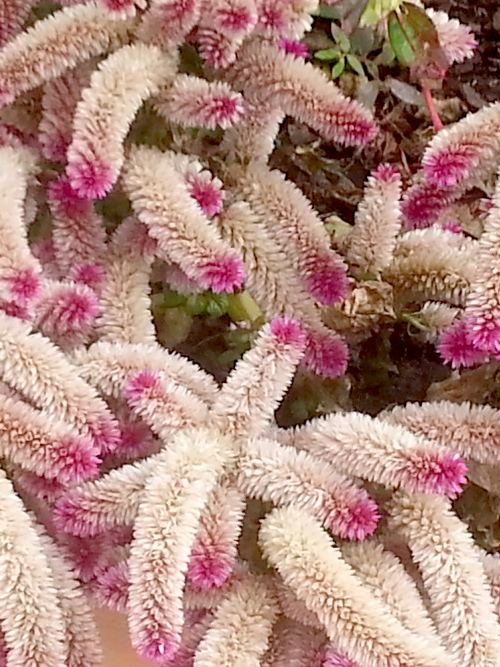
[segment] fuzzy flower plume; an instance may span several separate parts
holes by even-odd
[[[55,78],[90,58],[101,54],[117,46],[126,39],[127,21],[114,18],[106,11],[91,3],[65,8],[40,21],[8,43],[0,53],[0,106],[9,104],[19,95]]]
[[[380,600],[370,596],[367,589],[344,560],[338,548],[334,546],[333,541],[319,523],[303,510],[296,508],[282,508],[274,510],[263,520],[259,534],[259,543],[270,564],[276,568],[284,581],[306,605],[308,609],[316,614],[323,625],[330,640],[351,659],[362,665],[396,666],[401,667],[409,664],[422,666],[453,665],[439,647],[432,646],[404,627],[391,612],[390,608]]]
[[[203,127],[209,129],[214,129],[218,126],[225,129],[233,125],[239,119],[243,112],[243,101],[241,95],[231,90],[225,82],[209,82],[193,76],[185,75],[178,75],[175,80],[155,101],[155,109],[171,122],[179,124],[185,127]]]
[[[217,480],[221,474],[230,454],[229,444],[205,431],[188,435],[180,434],[158,459],[156,472],[150,480],[141,501],[136,519],[129,563],[130,578],[128,614],[132,644],[145,659],[167,659],[173,657],[180,645],[183,623],[182,597],[185,577],[200,515]]]
[[[271,502],[275,505],[290,505],[307,510],[335,534],[348,539],[362,539],[373,533],[377,525],[378,515],[376,504],[368,498],[366,492],[358,488],[342,476],[337,474],[333,466],[304,452],[300,452],[267,439],[259,438],[249,442],[239,461],[238,481],[240,486],[250,497],[257,497],[266,502]]]
[[[435,625],[450,656],[456,663],[469,667],[482,667],[498,665],[498,657],[500,649],[500,632],[492,601],[485,593],[487,589],[487,580],[471,536],[464,525],[451,510],[449,501],[438,497],[396,494],[390,508],[390,524],[392,528],[399,530],[411,549],[413,558],[418,565],[429,596],[430,611]]]
[[[72,143],[68,150],[68,163],[67,172],[71,185],[77,194],[85,198],[102,198],[113,186],[120,172],[124,160],[123,141],[136,112],[146,98],[156,94],[175,74],[171,58],[156,47],[139,44],[126,46],[109,56],[92,76],[89,88],[85,90],[76,110]]]
[[[460,188],[451,186],[441,187],[433,183],[424,180],[408,188],[404,194],[401,204],[401,214],[407,229],[419,229],[428,227],[437,221],[440,215],[446,208],[460,197],[461,193]]]
[[[424,153],[423,160],[423,172],[428,182],[439,187],[458,186],[467,187],[473,184],[473,179],[484,178],[493,174],[500,154],[500,103],[495,103],[485,107],[476,113],[470,113],[460,121],[440,131],[430,142]]]
[[[233,251],[226,245],[190,196],[185,183],[175,169],[175,162],[170,154],[143,147],[133,150],[125,167],[123,177],[124,184],[140,221],[147,225],[150,235],[157,240],[162,257],[179,264],[188,276],[205,288],[209,288],[216,292],[226,291],[231,293],[242,284],[245,274],[243,264]]]
[[[500,181],[498,179],[492,205],[484,224],[484,230],[479,240],[479,246],[474,276],[466,301],[465,315],[468,319],[468,339],[476,350],[496,355],[500,354],[500,288],[497,278],[498,267],[500,266]]]
[[[470,28],[461,24],[457,19],[450,19],[446,12],[434,10],[430,8],[425,11],[435,25],[440,46],[449,64],[460,63],[472,57],[477,46],[477,42]]]
[[[396,244],[396,238],[401,228],[400,206],[399,202],[402,184],[399,172],[394,168],[388,165],[381,165],[371,174],[366,185],[363,199],[356,212],[354,230],[349,234],[347,257],[350,263],[359,267],[363,272],[372,273],[377,273],[390,264]]]
[[[146,43],[153,44],[167,49],[172,46],[178,46],[195,26],[199,19],[202,0],[150,0],[148,9],[143,15],[142,20],[137,30],[137,36]]]
[[[309,125],[326,139],[350,146],[359,146],[370,142],[377,133],[377,128],[370,113],[359,104],[345,98],[338,88],[318,69],[271,44],[265,42],[255,41],[243,46],[238,53],[238,58],[227,74],[228,79],[235,89],[243,90],[245,94],[263,102],[272,99],[275,107],[279,107],[283,112]]]
[[[450,450],[438,447],[402,428],[362,414],[349,413],[331,415],[325,418],[318,418],[288,434],[294,445],[332,463],[338,470],[374,481],[379,481],[392,488],[399,488],[412,492],[416,491],[454,496],[458,494],[466,480],[466,468],[462,458]]]
[[[471,323],[468,319],[461,318],[456,320],[442,332],[440,341],[437,350],[444,362],[451,364],[451,368],[469,367],[478,365],[487,361],[488,357],[488,353],[478,348],[473,345],[470,327]]]
[[[33,5],[36,4],[36,0],[0,0],[0,49],[20,32],[25,21]]]
[[[330,240],[321,220],[299,189],[277,170],[271,170],[256,161],[246,169],[239,180],[238,186],[241,190],[242,196],[263,220],[270,235],[274,236],[284,253],[293,253],[300,277],[306,289],[322,304],[331,305],[345,298],[348,288],[347,267],[343,260],[330,246]]]

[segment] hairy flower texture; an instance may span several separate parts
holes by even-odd
[[[157,458],[157,466],[145,490],[134,525],[134,535],[129,560],[130,576],[128,616],[132,644],[145,659],[167,659],[173,657],[180,644],[183,622],[182,596],[185,576],[201,513],[208,500],[209,495],[232,455],[230,444],[218,436],[206,431],[180,433]]]
[[[442,332],[439,344],[436,349],[444,362],[450,363],[452,368],[467,367],[473,366],[484,363],[488,360],[488,353],[476,348],[471,339],[471,321],[465,318],[457,319]]]
[[[280,109],[275,106],[274,100],[252,102],[252,99],[245,99],[244,108],[244,113],[234,126],[226,130],[221,146],[222,149],[238,156],[242,163],[260,159],[267,160],[275,147],[275,141],[281,123],[284,119],[285,115]]]
[[[81,436],[72,428],[62,421],[52,418],[43,411],[39,411],[16,399],[0,395],[0,452],[3,457],[27,470],[48,478],[56,478],[63,483],[72,483],[97,476],[100,460],[91,440]]]
[[[456,19],[450,19],[446,12],[435,10],[430,8],[425,11],[435,25],[440,45],[449,64],[460,63],[467,59],[471,58],[478,43],[469,27],[463,25]]]
[[[340,544],[340,550],[344,559],[354,570],[356,574],[371,591],[374,596],[389,606],[394,616],[398,619],[400,623],[410,631],[425,637],[429,641],[439,646],[441,643],[415,582],[405,568],[402,562],[391,552],[384,548],[383,544],[375,540],[365,540],[361,542]]]
[[[468,319],[469,340],[476,349],[487,353],[500,354],[500,292],[497,277],[500,261],[500,179],[496,186],[493,204],[484,223],[484,230],[480,238],[474,275],[470,290],[467,296],[465,314]]]
[[[204,589],[219,588],[227,581],[233,570],[237,555],[237,546],[242,524],[246,501],[245,495],[235,486],[226,480],[213,490],[201,515],[196,539],[191,551],[187,574],[187,578],[194,589]]]
[[[398,237],[392,263],[382,272],[383,279],[391,284],[397,292],[397,298],[403,301],[416,301],[439,300],[454,305],[464,305],[468,293],[475,276],[475,265],[479,260],[478,243],[470,239],[439,228],[435,227],[429,229],[413,230]]]
[[[401,214],[406,227],[409,229],[419,229],[428,227],[438,220],[440,216],[446,209],[450,205],[459,198],[462,193],[462,189],[456,186],[438,186],[433,183],[425,181],[421,181],[410,187],[404,194],[401,204]]]
[[[71,282],[46,281],[35,309],[34,321],[39,331],[62,349],[68,350],[76,346],[88,343],[93,332],[95,320],[100,311],[98,298],[95,292],[85,285]]]
[[[100,294],[103,282],[105,281],[106,275],[104,267],[102,265],[90,263],[84,263],[80,264],[74,264],[70,269],[68,273],[68,279],[76,283],[80,283],[87,286],[98,294]]]
[[[63,615],[46,555],[31,519],[24,509],[21,499],[15,494],[11,483],[2,471],[0,475],[0,493],[2,510],[0,518],[0,625],[7,650],[7,666],[12,667],[60,667],[66,663],[68,645]]]
[[[46,555],[51,572],[58,594],[58,598],[64,624],[68,649],[67,667],[100,667],[102,663],[102,651],[99,640],[99,636],[91,606],[83,591],[67,557],[51,538],[42,530],[41,526],[35,526],[40,541]]]
[[[364,490],[360,489],[347,479],[336,472],[335,467],[302,451],[297,452],[294,448],[285,446],[266,438],[258,438],[248,442],[238,461],[238,469],[237,478],[239,487],[249,496],[259,498],[265,502],[271,502],[275,505],[289,505],[307,510],[335,534],[348,539],[363,539],[375,531],[379,517],[376,504],[368,496]]]
[[[291,383],[295,370],[303,355],[305,344],[305,336],[298,323],[287,317],[274,319],[262,328],[253,348],[248,351],[238,363],[221,388],[213,406],[211,414],[212,424],[225,432],[230,432],[239,436],[257,436],[271,422],[274,413]]]
[[[302,58],[304,59],[309,57],[310,53],[307,45],[299,41],[285,38],[278,39],[278,44],[279,48],[293,55],[297,58]]]
[[[100,293],[100,316],[96,323],[96,328],[100,341],[106,341],[118,343],[146,343],[155,344],[156,338],[150,300],[151,259],[132,253],[114,253],[108,250],[108,256],[104,266],[106,277]]]
[[[422,161],[424,175],[429,182],[438,187],[459,185],[463,187],[471,187],[478,179],[485,178],[494,173],[500,152],[500,139],[498,139],[500,120],[500,103],[495,103],[485,107],[476,113],[470,113],[457,123],[445,128],[435,135],[428,145],[424,153]]]
[[[500,611],[500,559],[498,553],[492,554],[483,554],[481,560],[488,580],[490,592],[494,602],[496,614],[498,615]]]
[[[237,51],[245,38],[251,33],[257,22],[257,14],[254,0],[202,0],[200,16],[196,37],[199,52],[201,56],[208,65],[218,68],[224,68],[233,62]]]
[[[394,425],[361,413],[345,413],[314,419],[304,426],[285,433],[282,437],[289,439],[297,448],[306,450],[314,455],[328,460],[338,471],[376,481],[392,488],[400,488],[409,492],[433,493],[454,496],[461,491],[461,485],[465,483],[466,467],[461,457],[449,449],[438,446],[398,425]]]
[[[276,108],[280,108],[284,113],[304,122],[320,133],[326,140],[332,140],[344,145],[363,145],[372,140],[378,131],[370,113],[356,102],[347,99],[333,83],[317,68],[284,52],[276,46],[262,41],[256,40],[244,45],[240,50],[234,65],[228,70],[227,78],[234,88],[243,90],[246,96],[251,96],[255,100],[272,101]]]
[[[305,32],[311,29],[312,21],[311,13],[317,8],[317,4],[315,0],[302,0],[295,2],[290,2],[287,0],[256,0],[258,15],[258,22],[256,32],[272,39],[283,38],[298,40],[302,38]]]
[[[363,272],[376,274],[388,266],[391,262],[396,244],[396,238],[401,228],[400,206],[399,202],[402,184],[400,174],[395,168],[388,165],[380,165],[370,176],[366,184],[363,198],[359,205],[355,215],[355,225],[348,239],[347,258],[350,264],[358,266]]]
[[[147,225],[149,234],[157,240],[161,258],[178,263],[188,276],[205,288],[209,288],[216,292],[226,291],[231,292],[242,285],[245,276],[243,263],[230,247],[223,242],[217,231],[191,197],[181,175],[176,171],[170,154],[143,147],[138,147],[131,151],[129,159],[125,165],[123,177],[124,186],[140,221]]]
[[[68,162],[67,173],[72,187],[79,196],[86,198],[102,198],[111,190],[117,179],[124,161],[123,141],[138,109],[146,99],[158,93],[160,87],[170,82],[175,72],[172,58],[156,47],[138,43],[123,47],[104,60],[91,77],[90,87],[84,90],[75,114],[72,142],[67,152]]]
[[[265,657],[263,664],[272,667],[328,667],[325,663],[325,637],[323,633],[290,620],[287,618],[278,620],[274,627],[270,648]]]
[[[306,348],[303,361],[314,372],[324,376],[335,377],[345,372],[348,358],[347,346],[337,333],[326,328],[313,300],[303,287],[289,258],[265,229],[262,219],[253,212],[246,202],[236,202],[223,211],[214,221],[224,240],[241,252],[248,274],[245,284],[247,288],[267,316],[286,314],[299,321],[306,334]]]
[[[243,101],[241,95],[231,90],[228,84],[221,82],[211,82],[189,75],[178,75],[172,85],[166,88],[154,101],[154,109],[169,121],[185,127],[201,127],[209,129],[214,129],[218,126],[225,129],[235,124],[243,113]]]
[[[274,237],[284,253],[292,253],[298,268],[298,272],[305,288],[322,304],[331,305],[345,298],[348,288],[347,267],[344,261],[330,246],[330,240],[321,220],[301,191],[280,172],[276,170],[271,170],[259,162],[253,162],[243,172],[238,180],[238,186],[243,198],[262,219],[269,234]]]
[[[81,379],[73,366],[62,353],[49,340],[38,333],[31,333],[29,327],[15,319],[0,313],[0,375],[6,383],[16,390],[27,400],[36,407],[44,409],[52,416],[67,422],[78,430],[80,434],[91,438],[98,452],[108,452],[115,449],[119,441],[119,427],[105,403],[91,386]]]
[[[0,0],[0,48],[4,47],[11,39],[21,32],[23,24],[28,16],[31,9],[37,0]]]
[[[488,588],[486,577],[471,537],[462,523],[451,510],[449,501],[442,498],[428,496],[396,494],[390,506],[390,525],[401,532],[410,547],[413,558],[418,565],[429,597],[429,608],[436,627],[452,659],[465,667],[485,667],[499,664],[500,644],[500,632]]]
[[[156,45],[166,49],[180,45],[195,26],[199,19],[202,0],[150,0],[148,10],[144,13],[140,24],[136,31],[137,37],[143,42]]]
[[[219,667],[223,665],[244,665],[248,667],[260,667],[262,657],[268,647],[273,625],[279,613],[278,606],[272,594],[272,590],[262,581],[243,581],[236,584],[221,603],[215,612],[213,620],[198,647],[194,663],[198,667]]]
[[[388,606],[370,594],[370,589],[365,586],[342,557],[339,549],[335,547],[331,538],[316,520],[303,510],[295,508],[280,508],[272,511],[262,522],[259,534],[259,543],[270,564],[274,566],[285,582],[321,621],[329,638],[351,659],[362,665],[376,665],[382,667],[411,665],[415,667],[453,664],[438,647],[431,645],[423,638],[407,630],[392,614]]]
[[[85,63],[78,68],[48,82],[43,86],[42,105],[42,116],[38,127],[39,133],[38,137],[42,153],[46,159],[66,164],[66,153],[71,142],[73,118],[75,110],[83,88],[88,86],[92,69],[89,63]]]
[[[41,268],[39,263],[30,252],[27,239],[27,232],[24,222],[24,202],[29,181],[36,174],[36,161],[34,153],[29,148],[5,146],[0,146],[0,293],[1,300],[5,303],[24,308],[29,307],[40,293],[41,282],[40,278]]]
[[[136,8],[145,9],[147,5],[147,0],[98,0],[98,4],[110,12],[113,16],[123,18],[136,16]]]
[[[103,569],[97,577],[92,587],[92,592],[98,604],[117,612],[126,613],[128,601],[129,571],[127,561],[121,561],[121,562]]]
[[[0,53],[0,106],[9,104],[18,96],[63,74],[77,65],[120,45],[126,38],[126,32],[130,25],[129,21],[113,18],[107,11],[100,8],[93,2],[81,5],[65,8],[36,23],[7,44]]]
[[[169,380],[184,387],[206,403],[211,404],[217,396],[218,386],[212,377],[191,361],[175,352],[170,352],[158,345],[97,342],[87,350],[80,350],[73,355],[73,361],[78,367],[80,375],[105,395],[117,399],[121,398],[133,375],[148,369],[155,374],[159,372]]]
[[[47,190],[48,202],[52,216],[52,238],[55,255],[59,269],[64,275],[73,265],[87,263],[98,264],[102,262],[106,251],[105,244],[106,234],[102,218],[94,212],[92,202],[85,198],[80,197],[72,187],[67,177],[63,175],[49,185]]]
[[[181,430],[206,423],[208,419],[208,410],[206,404],[187,389],[162,376],[159,372],[146,369],[131,376],[129,383],[123,394],[135,414],[143,419],[162,440],[167,441],[172,434]]]
[[[403,406],[398,406],[382,413],[383,419],[395,424],[399,424],[417,435],[422,436],[440,446],[452,448],[466,458],[493,465],[498,465],[500,449],[500,411],[487,405],[475,405],[468,402],[456,403],[449,401],[438,401],[421,404],[409,403]]]

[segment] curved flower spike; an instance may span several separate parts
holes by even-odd
[[[216,292],[226,291],[231,292],[242,285],[244,278],[244,265],[231,248],[222,241],[218,233],[191,197],[182,176],[175,169],[175,158],[171,154],[144,147],[133,148],[124,169],[123,180],[124,186],[140,221],[147,225],[150,235],[157,240],[161,256],[180,265],[187,275],[205,288],[209,288]]]
[[[32,6],[36,4],[37,0],[0,0],[0,48],[4,47],[10,40],[20,32],[25,21],[28,16]]]
[[[99,65],[99,69],[92,75],[89,88],[84,91],[75,113],[73,138],[67,154],[68,160],[67,173],[72,187],[78,195],[84,198],[102,198],[113,186],[120,172],[124,159],[123,141],[136,112],[144,100],[158,92],[161,86],[170,82],[175,73],[173,59],[156,47],[138,43],[126,46],[114,53]]]
[[[366,144],[374,138],[378,130],[370,112],[354,101],[347,99],[333,83],[319,69],[282,51],[275,45],[258,40],[246,43],[240,50],[236,61],[225,77],[236,89],[241,89],[246,94],[262,101],[272,99],[275,106],[281,108],[283,112],[309,125],[326,139],[350,146],[358,146]]]
[[[120,45],[127,37],[127,31],[131,22],[113,18],[107,11],[100,8],[93,2],[81,5],[65,8],[38,22],[7,44],[0,53],[0,106],[10,104],[17,96],[59,76],[70,69],[90,58]]]
[[[144,14],[137,30],[137,37],[143,42],[159,46],[167,50],[171,47],[179,46],[195,26],[199,19],[202,0],[150,0],[148,9]]]

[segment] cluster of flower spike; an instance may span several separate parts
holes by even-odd
[[[307,124],[327,140],[359,147],[378,132],[370,113],[344,95],[305,59],[301,37],[311,24],[312,0],[135,0],[65,1],[37,21],[30,0],[0,0],[0,491],[0,661],[11,667],[96,667],[102,663],[91,604],[101,604],[127,615],[132,644],[141,656],[163,667],[282,667],[449,667],[499,667],[500,637],[496,616],[500,571],[494,559],[483,562],[449,503],[466,481],[465,458],[497,466],[500,416],[496,410],[467,405],[409,405],[373,418],[358,413],[335,413],[290,430],[279,428],[273,416],[300,363],[327,377],[345,372],[347,344],[327,320],[345,314],[354,326],[364,284],[348,278],[348,267],[391,285],[400,300],[429,301],[464,309],[485,353],[498,352],[494,336],[483,342],[495,296],[496,199],[480,243],[489,275],[471,285],[467,272],[478,245],[447,228],[405,231],[401,228],[413,190],[401,202],[402,178],[392,166],[382,165],[371,174],[351,232],[333,249],[321,219],[298,188],[266,163],[280,123],[287,114]],[[249,291],[268,320],[221,387],[201,367],[159,345],[151,311],[150,286],[154,270],[179,290]],[[424,159],[425,187],[457,188],[496,160],[496,145],[473,141],[470,118],[437,136]],[[452,60],[470,52],[470,34],[439,15],[434,22]],[[262,518],[257,545],[245,515],[249,498],[274,509]],[[133,119],[146,115],[168,144],[138,136]],[[117,224],[106,207],[114,197],[128,208]],[[192,128],[216,129],[210,151]],[[451,162],[455,181],[441,174]]]

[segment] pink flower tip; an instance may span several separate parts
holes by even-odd
[[[453,186],[464,180],[477,165],[479,154],[478,146],[472,145],[457,145],[438,151],[424,159],[423,173],[429,182],[439,187]]]
[[[67,167],[66,172],[72,187],[79,197],[87,199],[99,199],[105,197],[107,193],[111,190],[116,180],[117,175],[114,169],[109,165],[96,160],[90,161],[79,155],[75,160],[71,160]],[[71,146],[69,153],[71,153]]]
[[[500,320],[492,313],[485,312],[478,316],[472,317],[467,320],[467,336],[470,346],[475,350],[496,355],[500,354]]]
[[[237,34],[248,33],[253,27],[256,21],[256,17],[252,11],[250,3],[246,6],[235,7],[223,8],[217,11],[213,20],[215,28],[223,32],[228,32]]]
[[[278,41],[278,47],[285,52],[291,54],[295,57],[304,59],[309,58],[310,54],[308,47],[306,45],[299,41],[286,38],[280,38]]]
[[[463,229],[457,221],[449,220],[451,221],[445,222],[444,222],[440,225],[442,229],[446,231],[450,231],[451,233],[463,235],[464,233]]]
[[[78,537],[88,537],[96,535],[101,532],[99,527],[96,523],[92,521],[92,516],[85,511],[85,499],[76,491],[71,491],[57,500],[53,512],[54,525],[59,531]]]
[[[222,209],[223,204],[224,192],[221,187],[218,187],[216,183],[197,177],[188,178],[188,186],[190,195],[199,205],[207,217],[212,217],[218,214]]]
[[[302,348],[305,346],[306,336],[298,322],[286,316],[282,317],[277,317],[272,320],[270,324],[270,331],[278,344]]]
[[[208,553],[204,550],[198,554],[196,551],[192,553],[188,568],[187,575],[188,578],[194,588],[204,590],[221,587],[227,580],[231,574],[233,566],[234,560],[223,552],[214,554]]]
[[[448,450],[440,451],[415,451],[408,455],[409,463],[407,482],[414,492],[431,493],[453,497],[461,493],[462,487],[467,481],[466,475],[467,467],[462,457],[455,453]]]
[[[226,256],[207,261],[200,268],[200,274],[197,280],[201,287],[211,290],[216,293],[224,292],[231,293],[236,289],[241,287],[246,277],[244,264],[241,259],[235,256]]]
[[[401,181],[401,175],[399,170],[395,167],[391,165],[387,164],[380,164],[375,170],[371,172],[371,177],[379,181],[389,183],[396,183]]]
[[[118,423],[114,418],[106,416],[102,416],[95,421],[86,423],[89,434],[93,441],[96,448],[101,455],[112,453],[117,450],[121,442],[121,435]]]
[[[90,439],[80,437],[78,438],[69,438],[62,440],[58,445],[53,463],[54,471],[59,482],[68,484],[71,483],[76,483],[96,477],[99,471],[100,459],[93,443]]]
[[[324,305],[332,305],[345,299],[349,290],[349,279],[347,273],[347,267],[333,251],[329,253],[316,254],[312,263],[304,278],[304,282],[307,289],[318,302]]]
[[[134,646],[142,659],[152,661],[160,661],[163,663],[174,659],[180,645],[179,641],[163,640],[154,633],[151,631],[147,633],[153,635],[146,641],[141,641],[140,645]]]
[[[346,343],[333,331],[324,332],[312,331],[307,331],[307,344],[303,362],[310,370],[319,375],[326,377],[338,377],[346,373],[349,356],[349,352]]]
[[[325,647],[321,667],[360,667],[358,663],[350,659],[346,654],[335,648],[332,644],[328,643]]]
[[[69,271],[68,278],[75,282],[83,284],[94,290],[99,288],[102,285],[106,278],[106,271],[102,265],[89,263],[72,265]]]
[[[443,331],[437,350],[442,359],[447,363],[451,364],[452,368],[465,367],[470,367],[486,362],[488,358],[488,353],[474,346],[471,340],[470,332],[469,328],[470,324],[469,320],[463,319],[455,321]]]
[[[358,497],[355,502],[349,503],[340,511],[333,512],[328,527],[336,534],[345,539],[358,540],[362,540],[375,532],[380,517],[376,503],[368,497]]]
[[[3,280],[9,285],[9,289],[14,302],[21,306],[26,306],[34,301],[40,295],[42,287],[41,275],[31,268],[14,270],[10,275],[3,277]]]
[[[222,129],[226,129],[234,124],[243,113],[243,103],[241,95],[237,92],[228,93],[214,94],[205,100],[202,116],[202,122],[204,126],[209,129],[214,129],[219,125]]]
[[[152,392],[157,392],[160,390],[161,386],[160,378],[158,372],[148,369],[143,369],[131,377],[127,386],[124,392],[124,397],[133,404],[142,399],[145,395],[150,396]]]
[[[92,202],[87,198],[81,197],[73,188],[67,175],[61,175],[58,179],[50,184],[48,188],[49,203],[56,208],[56,215],[72,218],[80,218],[87,217],[92,211]]]

